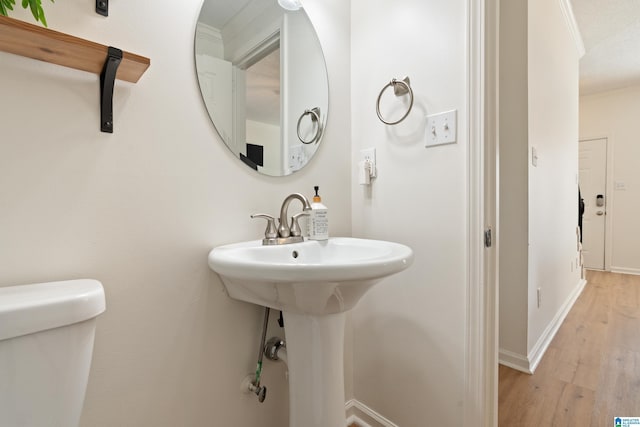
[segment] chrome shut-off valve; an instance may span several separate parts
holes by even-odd
[[[255,393],[258,398],[258,402],[262,403],[265,401],[266,397],[267,390],[266,386],[258,385],[254,385],[256,384],[250,383],[248,387],[251,392]]]

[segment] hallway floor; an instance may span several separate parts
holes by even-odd
[[[499,369],[499,426],[545,427],[550,426],[566,427],[575,426],[605,427],[614,426],[613,417],[640,417],[640,276],[588,271],[586,287],[565,320],[533,375],[528,375],[501,365]]]

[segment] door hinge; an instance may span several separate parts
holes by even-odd
[[[485,248],[489,248],[492,247],[492,231],[491,227],[488,227],[484,232],[484,242]]]

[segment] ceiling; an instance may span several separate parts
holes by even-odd
[[[251,0],[237,0],[227,1],[207,0],[209,1],[204,1],[199,18],[199,21],[203,22],[217,29],[222,29],[228,21],[244,8]]]
[[[640,84],[640,0],[570,0],[586,52],[580,61],[580,91],[581,95],[606,91]],[[222,28],[229,19],[244,7],[251,0],[239,0],[223,2],[213,0],[204,2],[200,19],[216,28]]]
[[[586,52],[580,61],[580,95],[595,93],[640,84],[640,0],[571,0],[574,14],[582,37]]]

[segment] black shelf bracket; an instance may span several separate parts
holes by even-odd
[[[108,16],[109,2],[108,0],[96,0],[95,5],[95,12],[106,17]]]
[[[101,132],[113,133],[113,94],[117,70],[121,62],[123,54],[122,50],[112,47],[108,47],[108,51],[104,66],[100,76],[100,92],[101,114]]]

